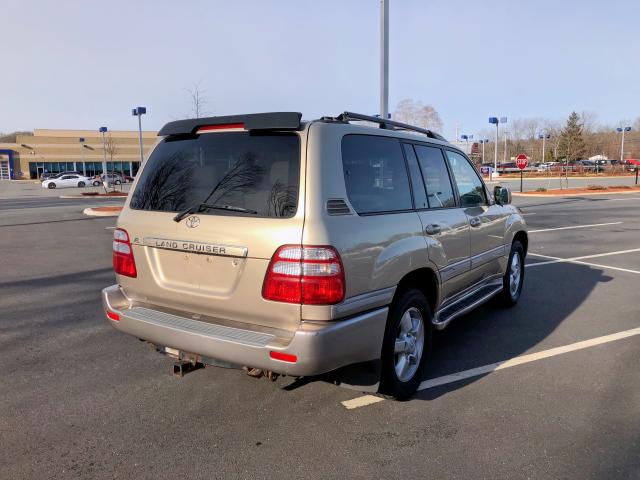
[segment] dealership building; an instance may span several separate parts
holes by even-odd
[[[32,134],[18,134],[14,143],[0,143],[0,180],[38,179],[43,173],[56,173],[75,170],[89,176],[103,173],[104,150],[102,133],[95,130],[75,130],[35,129]],[[132,176],[136,174],[140,165],[139,136],[137,131],[114,131],[107,132],[106,165],[109,172],[113,171]],[[157,140],[156,131],[143,131],[143,147],[145,158]]]

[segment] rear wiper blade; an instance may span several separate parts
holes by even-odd
[[[200,203],[189,208],[177,214],[173,219],[176,222],[180,222],[182,219],[191,214],[201,212],[207,210],[221,210],[238,212],[252,214],[258,214],[258,212],[254,210],[248,209],[242,207],[229,205],[217,205],[205,203]]]

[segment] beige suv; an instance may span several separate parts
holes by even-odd
[[[400,123],[352,113],[302,123],[300,113],[282,112],[174,121],[158,132],[161,138],[138,175],[118,221],[113,240],[113,263],[118,283],[103,290],[105,314],[115,328],[148,341],[177,358],[207,364],[234,364],[292,376],[312,376],[361,362],[372,362],[380,367],[379,391],[398,397],[409,397],[420,384],[434,329],[443,329],[455,318],[497,295],[508,305],[516,304],[521,293],[528,239],[524,220],[504,187],[496,187],[492,196],[466,155],[435,133]]]

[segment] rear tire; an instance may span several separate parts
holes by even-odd
[[[421,382],[426,362],[431,350],[432,338],[432,313],[426,298],[421,291],[413,288],[403,293],[390,309],[381,354],[381,375],[380,392],[398,399],[406,399],[415,393]]]
[[[524,263],[525,258],[523,245],[517,240],[512,244],[510,253],[508,259],[507,270],[503,278],[503,289],[501,293],[501,299],[503,304],[508,307],[513,306],[517,303],[521,295],[524,282],[524,276],[525,272]]]
[[[48,186],[49,189],[54,189],[56,188],[56,184],[54,183],[49,183]]]

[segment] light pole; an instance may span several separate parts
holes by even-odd
[[[146,111],[146,107],[139,107],[132,109],[132,115],[138,117],[139,131],[139,137],[140,159],[140,167],[144,161],[143,144],[142,130],[141,123],[141,119],[142,115],[147,113]],[[132,162],[129,162],[130,171],[129,173],[133,178],[133,166]]]
[[[495,146],[494,157],[494,166],[492,170],[491,171],[490,180],[492,179],[492,175],[494,171],[497,175],[497,158],[498,154],[499,130],[499,119],[496,117],[489,117],[489,123],[491,124],[495,124],[496,128]]]
[[[627,126],[628,127],[620,127],[616,129],[617,131],[618,132],[622,134],[621,139],[621,158],[620,160],[622,164],[624,161],[624,144],[625,132],[627,132],[631,131],[631,127]]]
[[[388,112],[388,80],[389,70],[388,66],[389,52],[389,0],[380,0],[381,7],[380,42],[381,42],[380,71],[380,117],[386,120]]]
[[[479,142],[482,146],[482,159],[481,163],[484,163],[485,158],[485,144],[489,142],[489,140],[487,139],[483,139],[479,140]]]
[[[86,176],[86,171],[84,155],[84,146],[85,138],[80,136],[79,141],[81,154],[82,170],[83,175]]]
[[[104,126],[99,128],[99,132],[102,134],[103,144],[103,157],[102,168],[102,172],[105,176],[107,173],[107,169],[106,165],[107,160],[106,153],[106,142],[105,133],[106,133],[108,129]]]
[[[539,134],[539,136],[538,138],[543,140],[542,149],[542,157],[541,155],[542,161],[540,162],[544,163],[545,161],[545,141],[551,137],[550,134],[542,133],[544,134]]]
[[[461,135],[460,138],[466,142],[466,148],[467,154],[471,155],[470,154],[469,147],[469,140],[471,140],[473,139],[473,135]]]

